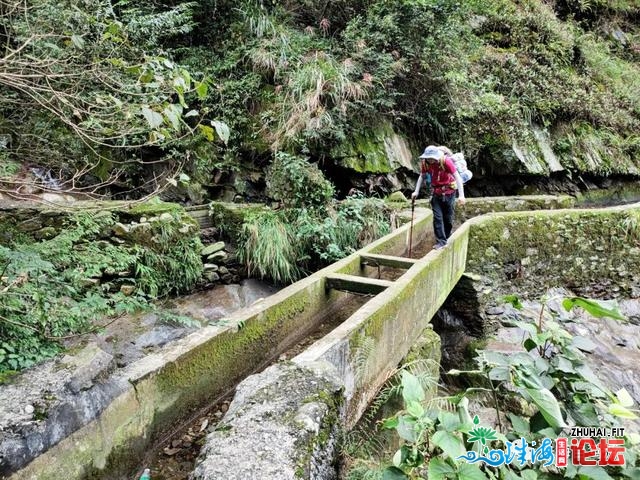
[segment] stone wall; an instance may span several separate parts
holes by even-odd
[[[640,292],[640,277],[636,274],[640,269],[640,205],[597,210],[571,210],[492,214],[469,221],[470,234],[469,253],[467,261],[467,270],[487,277],[499,288],[523,295],[536,297],[545,292],[547,288],[563,286],[583,295],[611,298],[620,295],[637,296]]]

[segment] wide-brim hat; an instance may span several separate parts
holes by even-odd
[[[419,158],[424,159],[430,159],[428,158],[439,160],[444,156],[444,153],[439,149],[435,146],[431,145],[427,147],[426,147],[424,151],[420,156]]]

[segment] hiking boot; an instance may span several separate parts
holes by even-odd
[[[437,244],[433,246],[434,251],[435,250],[438,250],[443,248],[447,246],[447,244],[445,243],[437,243]]]

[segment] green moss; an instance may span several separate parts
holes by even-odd
[[[458,221],[462,222],[469,219],[486,213],[542,210],[561,209],[574,207],[576,202],[575,198],[567,195],[554,196],[538,195],[532,195],[528,196],[506,197],[469,198],[465,204],[456,207],[456,214]]]
[[[410,162],[411,152],[407,151],[408,146],[406,141],[396,134],[392,124],[387,121],[364,132],[356,132],[349,136],[347,140],[342,142],[331,151],[331,157],[337,160],[340,165],[360,173],[388,173],[392,172],[401,164],[406,167],[411,167],[406,163]]]
[[[165,412],[161,407],[154,421],[154,432],[160,433],[168,425],[176,421],[176,412],[186,411],[187,407],[195,408],[204,404],[212,397],[223,394],[229,386],[238,382],[260,365],[265,365],[278,352],[282,342],[301,334],[310,327],[307,324],[319,307],[320,299],[324,299],[324,289],[318,285],[309,290],[303,290],[260,313],[240,323],[237,331],[227,330],[220,333],[205,343],[191,349],[182,356],[179,361],[167,365],[157,377],[157,383],[161,398],[172,399]],[[176,392],[180,392],[180,399],[175,399]]]
[[[143,203],[135,204],[129,209],[124,211],[133,216],[157,216],[163,213],[180,214],[185,210],[178,204],[174,203],[164,202],[158,199],[153,199]]]
[[[310,478],[309,469],[314,452],[321,450],[327,447],[332,437],[338,436],[338,430],[341,426],[340,411],[340,407],[342,403],[342,397],[339,393],[333,394],[329,392],[332,391],[331,385],[327,384],[323,387],[320,387],[320,392],[305,399],[303,403],[319,403],[326,406],[327,410],[322,420],[319,431],[314,437],[312,442],[307,442],[306,447],[299,455],[298,465],[295,472],[295,478]]]
[[[209,204],[210,215],[212,218],[213,224],[225,238],[233,243],[237,243],[245,219],[267,209],[265,205],[250,205],[244,204],[240,205],[220,202],[213,202]]]
[[[590,288],[608,284],[613,288],[629,289],[634,279],[634,272],[640,268],[640,246],[637,241],[630,237],[625,225],[630,222],[631,211],[576,211],[536,213],[532,214],[522,213],[503,214],[472,225],[470,234],[468,270],[486,275],[500,286],[506,286],[535,295],[543,293],[546,288],[557,286]]]

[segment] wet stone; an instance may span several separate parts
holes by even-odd
[[[203,248],[201,252],[201,256],[206,257],[220,251],[224,249],[225,245],[225,243],[221,241],[207,246]]]

